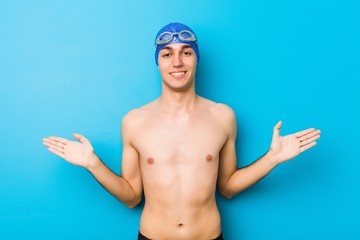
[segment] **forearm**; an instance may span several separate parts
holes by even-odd
[[[131,208],[136,206],[140,202],[141,198],[134,190],[131,185],[126,179],[121,176],[119,176],[112,171],[94,154],[93,154],[91,158],[90,163],[86,168],[103,187],[104,188],[115,197],[126,205]]]
[[[238,169],[234,172],[228,180],[225,185],[222,189],[222,194],[227,197],[230,198],[237,194],[253,185],[259,181],[272,171],[272,169],[276,167],[277,163],[270,152],[266,153],[266,154],[250,165],[246,167]]]

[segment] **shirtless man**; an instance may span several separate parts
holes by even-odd
[[[194,88],[196,68],[200,55],[195,34],[188,26],[178,23],[171,23],[162,28],[157,35],[155,59],[158,65],[162,80],[162,93],[159,98],[141,108],[130,111],[122,120],[122,130],[123,151],[122,158],[122,176],[118,176],[105,166],[95,153],[91,144],[85,137],[79,134],[74,134],[75,141],[57,137],[43,138],[43,144],[53,153],[76,165],[86,168],[105,189],[131,209],[141,202],[143,191],[146,200],[140,222],[140,230],[138,239],[178,239],[195,240],[222,239],[220,216],[215,197],[216,185],[221,194],[230,198],[260,180],[279,164],[292,158],[304,151],[316,145],[316,141],[320,136],[320,131],[312,128],[286,136],[280,136],[281,121],[275,126],[270,149],[264,156],[245,168],[237,169],[236,155],[235,151],[236,123],[234,112],[226,105],[213,102],[197,95]]]

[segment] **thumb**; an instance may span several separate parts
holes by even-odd
[[[83,143],[87,140],[86,139],[83,135],[76,133],[75,134],[74,132],[73,137],[78,140],[82,143]]]
[[[275,136],[279,136],[280,134],[280,130],[282,126],[282,121],[280,121],[275,125],[273,134],[274,138]]]

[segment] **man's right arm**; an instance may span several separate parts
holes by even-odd
[[[94,152],[91,144],[85,137],[79,134],[74,134],[74,138],[81,142],[67,140],[67,139],[56,137],[43,138],[43,144],[48,147],[48,150],[69,162],[76,165],[86,168],[105,189],[119,200],[131,208],[135,207],[141,200],[142,194],[142,184],[139,163],[139,157],[138,153],[131,143],[131,132],[127,128],[127,122],[123,120],[123,129],[122,133],[123,139],[122,170],[122,176],[119,176],[110,170],[98,157]]]
[[[127,173],[133,176],[129,179],[124,178],[123,176],[119,176],[112,171],[94,154],[91,157],[91,163],[87,169],[101,185],[104,188],[115,197],[126,205],[130,208],[132,208],[139,204],[141,200],[142,192],[140,188],[135,186],[139,185],[137,178],[131,173]]]
[[[132,145],[133,128],[131,119],[127,116],[123,119],[122,128],[122,139],[123,143],[122,162],[122,177],[115,174],[94,154],[87,169],[105,189],[130,208],[134,207],[140,203],[142,195],[142,183],[140,171],[138,151]]]

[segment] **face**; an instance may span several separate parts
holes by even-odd
[[[196,70],[197,60],[196,55],[194,51],[189,45],[180,43],[166,45],[159,53],[158,61],[158,65],[163,82],[163,87],[167,87],[174,91],[185,91],[189,89],[194,87],[195,76]]]

